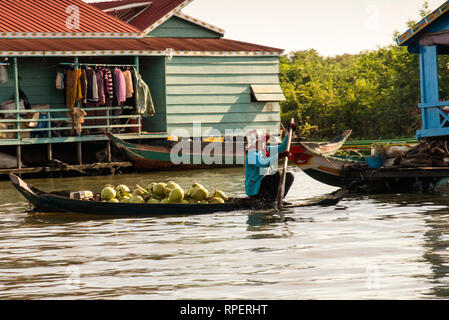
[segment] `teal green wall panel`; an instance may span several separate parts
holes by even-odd
[[[201,114],[200,118],[202,122],[210,124],[219,124],[241,122],[251,123],[260,122],[277,122],[279,119],[279,113],[264,113],[256,112],[254,113],[240,113],[236,115],[232,113],[214,114]],[[197,121],[199,116],[197,114],[183,113],[179,114],[173,115],[168,115],[167,119],[170,125],[190,123]]]
[[[252,123],[243,122],[223,123],[218,124],[214,123],[213,124],[203,123],[202,122],[200,130],[202,136],[208,136],[212,135],[207,131],[214,130],[218,130],[221,136],[233,133],[236,135],[240,135],[244,134],[250,130],[256,129],[264,130],[268,132],[273,133],[279,132],[279,122],[277,121],[275,122],[264,122],[260,123],[256,126]],[[173,124],[169,126],[169,132],[174,132],[174,130],[180,130],[175,133],[185,132],[190,136],[194,136],[195,133],[192,125],[186,126],[183,124]],[[231,133],[227,133],[228,131],[232,131]]]
[[[171,61],[167,61],[166,69],[167,73],[167,120],[168,132],[178,129],[183,129],[193,134],[192,123],[200,121],[205,131],[213,128],[219,130],[225,135],[224,129],[240,129],[244,131],[250,129],[264,129],[272,131],[279,130],[280,122],[280,103],[268,103],[252,102],[251,95],[251,84],[272,84],[279,85],[279,64],[278,57],[261,57],[174,57]]]
[[[146,35],[149,37],[168,37],[191,38],[219,38],[222,36],[220,34],[209,29],[200,26],[178,17],[173,16],[155,29]]]
[[[155,106],[156,114],[151,117],[147,117],[143,119],[143,123],[142,130],[148,132],[167,132],[166,95],[165,57],[140,57],[140,72],[144,81],[148,84],[152,95],[153,102]]]
[[[56,72],[61,69],[59,65],[60,59],[56,58],[18,58],[19,85],[28,98],[31,104],[49,104],[55,108],[65,108],[65,94],[63,90],[57,90],[55,86]],[[14,93],[13,74],[11,65],[8,70],[9,74],[9,82],[5,84],[0,85],[0,103],[5,101],[11,99]]]
[[[224,74],[196,75],[192,76],[186,75],[174,75],[170,74],[167,78],[167,85],[178,84],[184,84],[188,83],[193,84],[203,84],[207,83],[212,84],[279,84],[279,76],[276,74],[256,74],[252,75],[242,74]]]
[[[172,65],[168,68],[167,73],[175,75],[178,74],[196,74],[200,75],[207,74],[233,74],[237,73],[246,74],[278,74],[279,70],[278,64],[274,63],[270,64],[252,64],[248,65],[240,64],[225,64],[221,65],[211,64],[187,64],[180,64]]]
[[[187,105],[183,104],[177,105],[169,105],[167,110],[167,114],[178,114],[182,113],[199,114],[210,114],[217,113],[221,114],[226,113],[244,113],[267,112],[280,112],[280,104],[276,102],[277,103],[259,103],[237,104],[206,104],[202,105],[194,104]]]
[[[220,94],[206,94],[202,95],[199,94],[195,95],[167,95],[167,104],[171,105],[174,104],[195,104],[199,105],[206,104],[222,104],[251,103],[251,98],[250,94],[244,94],[236,95],[230,94],[226,95]]]
[[[186,95],[209,94],[247,94],[251,92],[251,88],[245,84],[241,85],[234,85],[230,84],[226,85],[215,84],[188,84],[184,85],[183,84],[179,85],[171,85],[167,87],[167,95]]]

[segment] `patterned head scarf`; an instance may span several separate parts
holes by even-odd
[[[257,143],[258,141],[263,139],[264,138],[264,134],[259,130],[252,130],[254,131],[250,131],[247,136],[247,150],[255,150],[257,147]]]

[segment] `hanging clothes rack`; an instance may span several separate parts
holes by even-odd
[[[101,64],[83,63],[60,63],[61,65],[78,66],[84,66],[101,67],[136,67],[136,64]]]

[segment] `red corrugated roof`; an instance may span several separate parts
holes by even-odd
[[[155,48],[154,50],[161,50],[158,48],[172,48],[178,51],[211,51],[218,52],[222,51],[226,52],[233,51],[250,51],[273,52],[283,52],[282,49],[275,48],[254,44],[234,40],[219,38],[142,38],[140,41],[149,45]]]
[[[147,0],[152,2],[151,7],[147,8],[144,6],[140,8],[141,14],[137,16],[128,23],[142,31],[145,31],[167,15],[173,10],[180,6],[188,4],[191,0]],[[102,10],[109,9],[121,6],[138,3],[147,2],[143,0],[119,0],[115,1],[110,1],[91,3],[98,8]],[[110,15],[117,16],[125,15],[122,19],[130,18],[133,16],[126,15],[126,10],[120,10],[116,12],[109,12]]]
[[[164,51],[169,48],[179,51],[239,52],[245,51],[249,51],[280,53],[284,50],[264,46],[226,39],[175,38],[145,38],[143,39],[0,39],[0,51],[4,54],[10,52],[48,52],[63,51],[67,52],[76,51],[99,51],[108,50],[127,51],[131,50],[140,51]]]
[[[128,24],[118,19],[106,15],[100,10],[91,5],[79,0],[0,0],[0,33],[19,32],[42,32],[75,33],[100,33],[104,32],[111,33],[138,33],[141,31]],[[71,6],[75,6],[79,8],[80,17],[79,24],[79,29],[68,28],[67,22],[74,11],[66,11]],[[0,35],[6,37],[5,33]]]

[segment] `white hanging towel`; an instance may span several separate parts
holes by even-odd
[[[3,84],[8,82],[9,81],[8,72],[5,66],[4,65],[0,65],[0,83]]]

